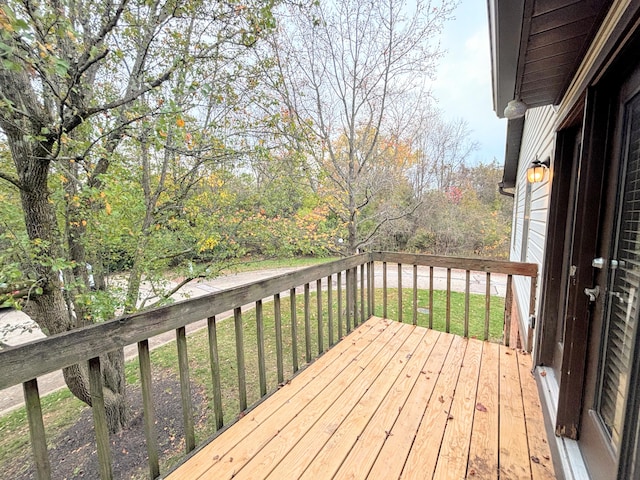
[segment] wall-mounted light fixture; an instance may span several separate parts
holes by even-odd
[[[542,182],[545,176],[546,171],[550,165],[550,157],[547,157],[544,161],[540,161],[537,157],[530,165],[527,170],[527,179],[529,183],[537,183]]]
[[[510,120],[520,118],[524,116],[526,112],[528,107],[523,101],[518,99],[510,100],[504,110],[504,117]]]

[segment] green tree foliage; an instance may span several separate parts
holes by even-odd
[[[135,309],[142,276],[160,246],[180,247],[168,241],[171,221],[177,217],[206,163],[226,159],[245,145],[235,137],[234,120],[239,117],[246,103],[252,100],[241,58],[274,24],[269,2],[230,3],[189,1],[121,1],[25,2],[14,0],[0,4],[0,128],[11,153],[12,165],[0,172],[0,179],[18,189],[28,244],[18,264],[24,276],[32,280],[43,291],[28,301],[28,312],[46,333],[60,333],[103,317],[92,310],[88,264],[92,264],[96,286],[103,291],[105,267],[94,245],[100,221],[114,212],[106,191],[112,168],[125,175],[119,200],[130,198],[121,219],[128,217],[132,239],[122,240],[122,224],[115,231],[125,248],[135,245],[124,308]],[[111,430],[118,430],[125,422],[121,352],[103,359],[106,402]],[[64,370],[67,383],[75,395],[89,403],[86,371],[77,365]],[[96,302],[108,313],[108,302]],[[173,249],[165,256],[175,258]]]
[[[461,168],[453,178],[453,185],[444,191],[434,189],[425,193],[424,200],[413,219],[412,228],[403,247],[415,251],[439,255],[469,255],[489,257],[508,258],[511,221],[512,199],[498,194],[497,185],[501,178],[502,170],[495,160],[493,163]]]

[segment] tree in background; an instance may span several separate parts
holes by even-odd
[[[271,40],[280,74],[273,83],[280,94],[287,114],[307,137],[308,141],[302,144],[318,169],[333,201],[329,205],[346,229],[345,253],[351,254],[371,243],[383,225],[408,215],[415,207],[414,203],[398,209],[381,209],[364,220],[360,218],[373,201],[389,192],[388,184],[398,176],[385,176],[381,170],[388,152],[385,143],[392,141],[401,144],[405,139],[398,136],[401,131],[396,128],[394,110],[403,105],[414,111],[416,107],[404,101],[410,96],[419,98],[426,80],[434,74],[437,61],[441,55],[437,40],[444,22],[451,17],[455,3],[445,0],[435,5],[430,2],[347,0],[341,2],[316,4],[309,12],[291,8],[284,24]]]
[[[407,242],[400,247],[410,250],[439,255],[467,255],[504,258],[508,257],[511,219],[512,199],[498,194],[497,185],[501,178],[502,170],[495,160],[491,163],[472,166],[463,166],[452,174],[451,186],[445,190],[432,189],[423,193],[425,199],[412,218],[411,230],[407,237]]]

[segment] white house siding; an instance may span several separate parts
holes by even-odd
[[[514,202],[513,232],[510,256],[512,261],[526,261],[538,264],[541,272],[544,255],[544,249],[547,227],[549,197],[553,167],[553,163],[543,182],[531,185],[529,212],[528,232],[524,232],[525,222],[527,181],[526,176],[527,168],[536,157],[542,161],[551,156],[553,160],[555,135],[554,130],[556,115],[552,106],[531,109],[527,112],[525,122],[519,158],[516,192]],[[514,280],[514,288],[519,317],[521,324],[521,332],[527,331],[529,312],[530,280],[517,276]],[[523,251],[523,238],[527,234],[527,245]],[[526,336],[522,339],[526,348]],[[540,281],[538,281],[538,293],[540,290]]]

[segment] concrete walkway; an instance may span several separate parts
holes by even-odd
[[[186,285],[181,292],[175,296],[176,301],[197,297],[290,272],[304,267],[268,269],[227,275],[211,280],[195,282]],[[18,345],[45,337],[44,335],[25,313],[11,309],[1,309],[0,314],[0,331],[11,331],[2,341],[9,345]],[[22,386],[18,385],[0,391],[0,417],[24,404]],[[42,396],[66,387],[61,371],[56,371],[38,378],[39,391]],[[504,296],[506,291],[506,275],[492,274],[491,279],[492,295]],[[470,293],[485,294],[485,273],[476,272],[471,275]],[[148,339],[151,350],[175,340],[175,333],[171,331]],[[451,285],[453,291],[465,291],[465,271],[453,269]],[[446,289],[446,269],[434,269],[434,289],[441,290]],[[429,267],[418,267],[418,288],[429,288]],[[397,265],[389,264],[387,270],[387,284],[389,288],[397,288]],[[405,266],[402,271],[402,279],[403,289],[412,288],[413,282],[412,266]],[[376,264],[375,275],[375,288],[382,288],[382,264]],[[125,348],[125,358],[129,360],[137,357],[137,345],[133,344]],[[206,327],[206,320],[187,325],[187,333]],[[217,319],[223,319],[233,315],[230,311],[217,316]],[[26,331],[22,326],[32,325],[31,331]],[[314,290],[315,281],[311,286]]]

